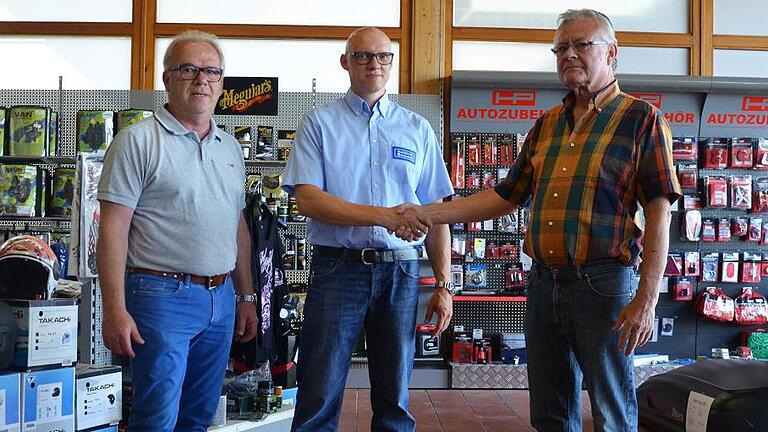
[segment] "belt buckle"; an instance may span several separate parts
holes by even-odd
[[[206,276],[206,285],[208,289],[210,289],[214,287],[213,285],[213,281],[216,275],[212,276],[208,275],[210,276]]]
[[[363,264],[367,265],[371,265],[375,264],[375,261],[370,262],[366,261],[366,259],[365,255],[367,251],[369,251],[373,252],[374,256],[374,261],[375,259],[375,249],[373,248],[363,248],[361,251],[361,260]]]

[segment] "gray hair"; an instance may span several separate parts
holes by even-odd
[[[573,21],[585,19],[591,19],[598,23],[602,28],[607,40],[606,41],[617,45],[617,40],[613,26],[609,18],[604,14],[596,10],[584,8],[586,9],[569,9],[559,15],[557,20],[558,24],[556,31],[557,34],[565,25]],[[617,67],[617,59],[614,59],[612,67],[615,71]]]
[[[224,55],[218,38],[212,34],[198,30],[186,30],[175,37],[167,48],[163,58],[163,67],[166,72],[172,65],[170,63],[177,48],[180,44],[187,42],[199,42],[209,44],[216,52],[220,61],[222,70],[224,67]]]

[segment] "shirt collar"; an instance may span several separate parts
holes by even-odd
[[[351,88],[346,93],[344,97],[347,104],[356,116],[365,113],[373,112],[368,107],[367,102],[362,98],[353,92]],[[382,117],[386,117],[387,114],[391,105],[391,102],[387,93],[385,92],[384,94],[374,106],[373,111],[377,110]]]
[[[194,133],[183,126],[168,110],[167,104],[162,106],[155,115],[155,119],[170,133],[176,135],[186,135],[192,133]],[[211,127],[209,134],[206,138],[210,139],[212,133],[214,138],[221,142],[221,131],[217,126],[212,118],[210,119]]]
[[[620,89],[617,80],[614,79],[612,82],[594,94],[590,100],[590,108],[594,109],[599,113],[619,95]],[[572,109],[576,102],[575,92],[571,91],[562,99],[563,103],[568,110]]]

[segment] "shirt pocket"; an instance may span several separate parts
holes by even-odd
[[[411,186],[414,191],[418,183],[420,168],[420,155],[416,146],[410,143],[397,143],[399,144],[390,145],[388,151],[388,158],[389,172],[394,180],[401,184],[406,183]]]

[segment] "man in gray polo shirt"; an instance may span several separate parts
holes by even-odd
[[[170,101],[152,117],[128,128],[117,135],[107,151],[98,196],[101,206],[101,222],[97,258],[104,307],[103,336],[106,346],[115,353],[131,357],[132,403],[129,431],[205,431],[210,424],[217,406],[233,333],[239,342],[254,338],[258,321],[254,300],[250,266],[251,243],[242,212],[244,205],[244,166],[241,150],[234,138],[218,129],[211,116],[222,90],[223,54],[214,35],[191,30],[174,38],[165,55],[163,79]]]

